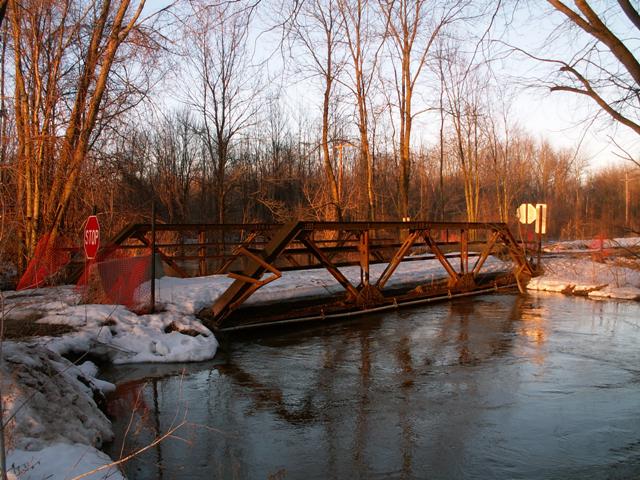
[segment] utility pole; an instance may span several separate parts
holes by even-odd
[[[629,205],[630,201],[629,190],[629,180],[628,171],[625,171],[625,227],[629,227]]]
[[[625,204],[625,224],[624,226],[628,228],[630,225],[630,217],[631,193],[629,183],[632,180],[639,179],[640,177],[637,173],[630,175],[628,170],[625,170],[624,186]]]

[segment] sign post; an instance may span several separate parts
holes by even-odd
[[[83,244],[86,257],[87,260],[92,260],[96,258],[99,249],[100,241],[100,225],[96,215],[92,215],[87,218],[85,226],[83,238]]]
[[[519,220],[518,229],[523,246],[524,251],[526,256],[527,245],[529,229],[528,225],[536,221],[536,210],[535,206],[529,203],[522,203],[516,211],[516,216]],[[522,229],[523,224],[525,228],[525,237],[523,240]]]
[[[100,243],[100,225],[97,216],[95,215],[96,211],[94,206],[93,214],[88,217],[85,223],[83,235],[83,246],[85,254],[84,281],[85,286],[88,285],[89,279],[89,275],[88,266],[90,261],[96,258]]]
[[[542,240],[542,236],[546,234],[547,222],[547,204],[538,203],[536,206],[536,211],[535,232],[538,236],[538,247],[537,264],[537,268],[540,268],[541,262]]]

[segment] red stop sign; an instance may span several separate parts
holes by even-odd
[[[100,240],[100,225],[97,216],[91,215],[87,219],[84,231],[83,243],[85,252],[87,259],[94,259],[96,256],[99,248]]]

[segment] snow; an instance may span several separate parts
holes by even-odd
[[[93,447],[81,444],[54,443],[37,452],[32,452],[19,449],[12,451],[8,461],[9,479],[32,480],[53,479],[70,479],[110,464],[112,460],[104,453]],[[126,478],[114,467],[109,467],[82,478],[94,480],[102,479],[117,480]]]
[[[213,358],[219,345],[215,336],[195,318],[195,314],[212,303],[234,280],[222,275],[185,279],[164,277],[157,281],[157,314],[138,315],[118,305],[82,305],[80,293],[72,286],[2,293],[6,319],[72,326],[73,332],[55,337],[38,337],[19,342],[5,341],[3,345],[2,380],[3,398],[8,415],[14,415],[9,424],[9,460],[13,477],[22,479],[69,478],[112,463],[98,448],[112,437],[111,425],[95,401],[115,387],[111,384],[97,379],[98,367],[91,362],[71,363],[63,355],[91,353],[113,363],[174,362],[201,361]],[[640,272],[634,262],[600,263],[584,258],[569,258],[565,255],[544,260],[545,275],[531,279],[528,289],[578,294],[600,299],[609,298],[640,299]],[[246,303],[264,306],[292,298],[306,299],[330,296],[343,291],[343,287],[324,269],[283,272],[282,277],[260,289]],[[422,259],[401,264],[386,286],[392,288],[427,283],[445,277],[444,269],[436,259]],[[556,252],[588,248],[588,242],[567,242],[550,247]],[[488,272],[504,270],[510,266],[491,256],[482,270]],[[360,282],[358,266],[341,268],[342,273],[356,286]],[[115,466],[87,478],[123,478]],[[617,244],[630,248],[640,244],[640,239],[616,239]],[[374,282],[384,269],[385,264],[371,265],[371,277]]]
[[[568,293],[602,299],[605,298],[631,300],[640,300],[640,269],[634,268],[610,261],[604,263],[585,258],[577,258],[561,257],[545,259],[543,263],[544,275],[531,279],[527,287],[530,290]]]
[[[640,247],[640,237],[627,237],[623,238],[618,238],[608,239],[602,238],[554,242],[543,247],[544,252],[559,252],[568,253],[590,251],[604,249],[621,248],[625,249],[637,247]]]
[[[5,308],[10,319],[19,319],[29,316],[39,316],[38,322],[71,326],[76,331],[59,337],[47,337],[32,340],[46,345],[48,349],[61,355],[88,352],[101,356],[112,363],[175,362],[200,361],[210,359],[215,355],[218,345],[214,335],[189,313],[181,312],[179,308],[154,314],[138,315],[121,306],[109,305],[80,305],[80,296],[73,287],[67,286],[21,292],[7,292],[5,296]]]
[[[8,461],[13,477],[23,479],[70,478],[110,463],[111,459],[99,450],[103,443],[112,438],[111,424],[94,401],[116,387],[96,378],[98,367],[89,361],[76,366],[61,355],[90,352],[114,363],[165,362],[199,361],[214,358],[218,345],[216,337],[190,313],[186,313],[174,305],[172,310],[139,316],[121,306],[109,305],[80,305],[80,294],[71,286],[3,293],[6,321],[34,321],[72,326],[75,331],[58,337],[36,337],[20,343],[7,341],[3,343],[2,390],[7,415],[16,414],[9,424]],[[87,478],[124,478],[115,467],[97,473]]]
[[[10,478],[30,479],[57,478],[70,478],[111,462],[110,458],[99,450],[103,443],[113,439],[111,423],[98,407],[95,399],[104,400],[104,392],[116,388],[112,384],[96,379],[97,367],[89,361],[78,366],[41,345],[33,343],[21,343],[5,341],[3,345],[2,377],[2,396],[5,410],[4,417],[8,424],[6,440],[8,447],[7,465],[10,472]],[[113,467],[109,478],[123,478]],[[88,478],[105,478],[106,470],[99,476],[94,475]]]
[[[311,269],[307,270],[282,272],[282,277],[261,288],[246,301],[245,305],[266,305],[292,299],[309,299],[330,296],[345,290],[329,272],[323,269]],[[182,279],[170,277],[161,278],[157,283],[157,300],[165,310],[194,314],[206,307],[212,305],[215,300],[234,281],[230,278],[222,275],[211,275],[213,276]],[[394,274],[387,283],[386,288],[394,288],[425,283],[446,277],[446,273],[437,259],[411,261],[400,264]],[[489,257],[483,266],[482,272],[504,271],[509,265],[494,257]],[[356,285],[360,283],[360,270],[358,266],[339,268],[352,284]],[[370,268],[370,276],[373,283],[384,270],[387,264],[373,264]]]

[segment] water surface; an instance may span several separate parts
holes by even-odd
[[[266,332],[231,341],[229,355],[208,363],[114,368],[108,375],[119,387],[108,406],[118,435],[110,453],[114,458],[146,445],[181,422],[187,423],[170,437],[129,462],[126,472],[130,479],[288,478],[294,479],[395,478],[500,478],[640,478],[640,306],[636,303],[597,302],[579,298],[545,294],[522,296],[503,294],[465,299],[330,325]]]

